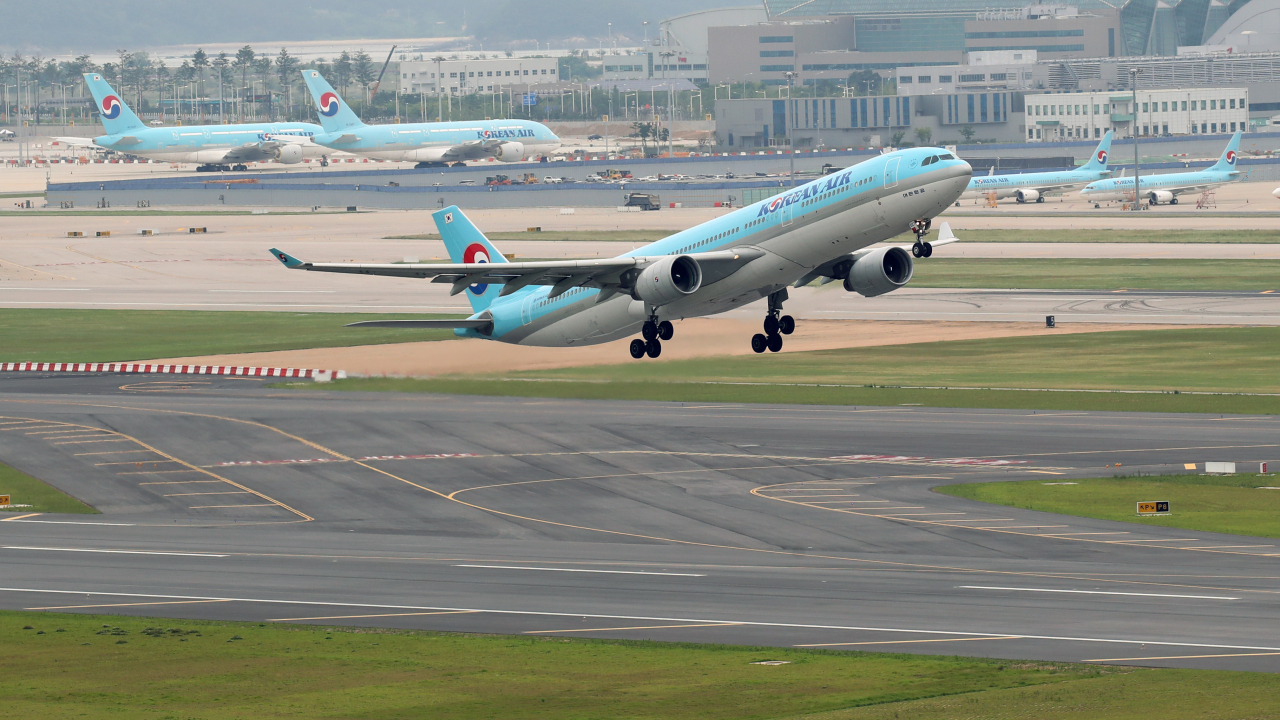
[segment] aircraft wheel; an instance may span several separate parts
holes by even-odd
[[[1175,197],[1169,201],[1169,205],[1174,205],[1178,204],[1178,199]]]
[[[1038,203],[1042,203],[1044,202],[1044,198],[1045,197],[1041,196],[1036,199],[1037,204]]]
[[[658,324],[657,331],[657,335],[659,339],[664,341],[671,340],[674,334],[674,326],[668,321],[663,321]]]
[[[652,321],[646,321],[642,327],[642,337],[647,341],[651,341],[658,337],[659,329],[657,324]]]
[[[923,257],[924,250],[923,248],[923,244],[919,242],[913,243],[912,250],[911,249],[912,254],[915,258],[919,258]]]
[[[784,315],[779,320],[779,331],[781,334],[788,335],[794,332],[796,325],[794,318],[789,315]]]
[[[764,353],[768,346],[768,340],[765,335],[757,333],[751,339],[751,347],[755,353]]]
[[[781,335],[774,334],[768,337],[767,340],[767,346],[768,350],[775,353],[781,351],[783,344],[783,340]]]
[[[629,348],[631,356],[635,359],[640,359],[646,354],[646,341],[637,338],[632,340]]]
[[[923,257],[927,258],[931,257],[932,253],[932,247],[931,243],[923,243]]]
[[[763,324],[763,328],[766,335],[771,336],[777,335],[779,327],[779,320],[777,316],[771,314],[766,316]]]
[[[645,347],[647,355],[651,358],[656,358],[660,356],[662,348],[661,347],[661,342],[655,338],[647,342]]]

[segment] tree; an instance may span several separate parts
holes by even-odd
[[[362,49],[356,53],[353,59],[353,70],[356,81],[362,85],[367,86],[375,80],[375,76],[370,56]]]
[[[345,94],[353,75],[352,59],[350,54],[344,50],[333,64],[332,71],[333,74],[332,81],[335,86],[343,88]]]
[[[959,131],[967,143],[971,142],[976,133],[975,129],[970,125],[964,125]]]
[[[925,127],[919,127],[914,129],[914,133],[918,139],[921,145],[928,145],[932,138],[932,129]]]
[[[210,63],[214,69],[219,85],[219,121],[225,124],[225,119],[223,106],[224,90],[231,62],[230,58],[226,52],[220,52],[212,62]]]
[[[210,64],[208,56],[200,47],[192,56],[191,61],[191,65],[195,72],[195,78],[198,83],[197,91],[201,98],[202,102],[202,108],[201,115],[203,118],[203,100],[205,95],[204,82],[205,71],[209,68]]]
[[[880,94],[881,90],[881,77],[872,70],[861,70],[848,75],[848,86],[853,89],[855,95],[867,95]]]
[[[283,90],[290,103],[289,112],[291,117],[292,110],[291,105],[291,87],[298,77],[298,60],[287,53],[287,49],[282,47],[275,61],[276,72]]]
[[[892,133],[890,146],[894,147],[899,147],[907,133],[905,130],[899,130]]]
[[[641,141],[642,147],[642,155],[647,155],[647,140],[650,136],[653,128],[651,124],[636,121],[632,125],[635,134]]]
[[[244,118],[244,114],[243,99],[248,85],[248,81],[247,77],[250,70],[253,66],[256,58],[256,53],[248,44],[239,49],[234,56],[233,67],[241,72],[242,78],[241,91],[235,94],[241,98],[241,106],[240,110],[241,122]]]

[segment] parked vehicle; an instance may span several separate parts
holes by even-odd
[[[629,193],[626,197],[625,207],[640,207],[644,210],[658,210],[660,207],[660,200],[658,195],[645,193]]]

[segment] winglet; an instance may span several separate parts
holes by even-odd
[[[271,252],[275,258],[282,262],[286,268],[292,269],[301,267],[305,264],[301,261],[276,248],[272,248]]]

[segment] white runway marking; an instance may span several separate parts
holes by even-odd
[[[662,572],[629,571],[582,569],[558,568],[520,566],[505,566],[471,565],[454,565],[454,567],[523,570],[566,572],[637,575],[673,576],[684,577],[705,577],[705,574],[676,573]]]
[[[1024,639],[1112,644],[1210,648],[1215,649],[1280,652],[1280,647],[1227,645],[1191,642],[1155,641],[1148,639],[1128,639],[1032,635],[1026,634],[829,625],[717,619],[616,615],[573,612],[560,612],[417,606],[327,601],[224,597],[87,591],[0,587],[0,592],[66,595],[96,595],[106,597],[131,597],[170,600],[198,600],[255,603],[278,605],[345,607],[421,611],[438,611],[486,613],[521,616],[584,618],[691,623],[728,624],[757,627],[902,633],[934,635]]]
[[[221,558],[229,557],[227,555],[200,553],[168,552],[154,551],[139,551],[69,548],[41,547],[15,546],[2,546],[6,550],[53,551],[114,554],[147,555],[198,557]]]
[[[1170,598],[1189,599],[1232,600],[1241,599],[1237,597],[1190,595],[1142,593],[1056,589],[974,586],[957,586],[964,589],[1051,593],[1120,596]]]
[[[109,526],[133,526],[136,524],[130,523],[91,522],[67,521],[37,520],[30,520],[13,518],[12,522],[19,523],[61,524],[82,525]]]
[[[329,290],[250,290],[228,289],[212,289],[207,292],[216,293],[284,293],[303,294],[316,293],[331,294],[337,291]]]
[[[42,288],[32,287],[0,287],[0,290],[27,291],[90,291],[90,288],[66,288],[46,287]]]

